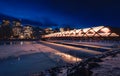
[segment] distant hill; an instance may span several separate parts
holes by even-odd
[[[16,20],[21,21],[22,24],[24,25],[29,24],[35,26],[39,26],[44,27],[41,25],[44,25],[40,22],[34,21],[26,19],[20,19],[10,16],[3,14],[0,13],[0,22],[1,24],[2,20],[6,19],[10,20],[11,24],[12,22],[12,21]]]

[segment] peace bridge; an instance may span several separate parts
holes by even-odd
[[[105,26],[98,26],[96,27],[87,28],[81,29],[76,29],[68,31],[60,32],[53,33],[45,35],[42,36],[42,39],[45,40],[120,40],[120,28],[116,28]]]

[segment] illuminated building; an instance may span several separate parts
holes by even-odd
[[[60,28],[60,32],[64,32],[64,28]]]
[[[4,20],[3,19],[2,26],[8,26],[10,23],[10,21],[8,20]]]
[[[4,39],[9,39],[11,35],[11,31],[12,33],[11,29],[10,22],[9,20],[3,20],[2,22],[0,32],[1,30],[1,38]]]
[[[46,34],[49,34],[55,32],[51,29],[53,28],[46,28],[45,31]]]
[[[23,35],[25,39],[29,39],[33,38],[33,30],[31,26],[24,26],[23,29]]]
[[[22,32],[22,26],[20,22],[18,21],[13,21],[13,28],[12,29],[13,33],[13,37],[18,38],[19,38]]]

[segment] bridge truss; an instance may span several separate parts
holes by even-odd
[[[120,29],[119,28],[115,28],[104,26],[97,26],[99,27],[95,27],[80,29],[76,29],[68,31],[60,32],[53,33],[45,35],[42,36],[42,39],[47,40],[45,39],[56,40],[68,40],[72,39],[77,40],[104,40],[108,39],[107,40],[109,39],[112,40],[110,39],[115,40],[120,40]]]

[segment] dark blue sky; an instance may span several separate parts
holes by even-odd
[[[120,27],[120,4],[119,0],[0,0],[0,13],[14,17],[19,18],[27,19],[35,21],[42,22],[47,19],[56,24],[62,25],[63,24],[69,24],[73,26],[80,27],[87,27],[97,25],[95,26],[102,25],[116,26]]]

